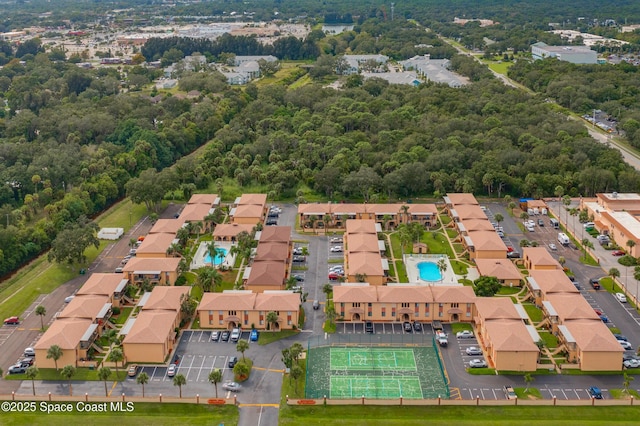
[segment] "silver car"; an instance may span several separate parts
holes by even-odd
[[[237,382],[225,382],[222,386],[223,389],[233,392],[237,392],[240,391],[241,387]]]
[[[485,360],[481,359],[472,359],[469,363],[469,367],[472,368],[486,368],[487,366],[487,364]]]

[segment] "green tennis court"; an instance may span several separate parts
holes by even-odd
[[[409,349],[362,348],[331,348],[330,355],[330,368],[333,370],[374,370],[378,369],[405,370],[416,371],[417,368],[413,350]]]
[[[330,398],[355,398],[362,397],[380,399],[387,399],[403,397],[413,399],[423,399],[423,394],[419,378],[414,376],[400,376],[392,377],[370,376],[332,376],[330,386]]]

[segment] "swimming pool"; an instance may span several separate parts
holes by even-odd
[[[436,263],[428,261],[424,262],[420,262],[416,265],[418,269],[419,273],[419,279],[426,281],[438,281],[442,280],[442,275]]]
[[[213,263],[214,266],[217,266],[223,263],[226,257],[228,251],[224,248],[215,248],[216,255],[214,256]],[[212,261],[211,257],[209,253],[207,253],[204,258],[204,263],[208,265],[211,265]]]

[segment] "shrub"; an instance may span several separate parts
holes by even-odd
[[[187,280],[187,278],[183,275],[181,275],[176,279],[175,286],[182,286],[186,284]]]
[[[121,311],[119,307],[113,307],[112,310],[112,314],[117,316],[118,315],[122,312]]]

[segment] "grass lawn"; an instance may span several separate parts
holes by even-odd
[[[129,317],[133,309],[133,307],[123,307],[125,308],[120,308],[120,314],[116,317],[112,317],[111,320],[114,324],[118,325],[120,324],[124,324]]]
[[[82,368],[81,367],[76,369],[76,374],[72,377],[72,381],[98,381],[97,369]],[[64,380],[61,375],[63,365],[59,365],[59,372],[55,368],[51,369],[40,369],[36,380],[50,380],[57,381]],[[6,376],[5,379],[10,380],[28,380],[24,374],[12,374]],[[127,376],[127,371],[123,368],[121,368],[119,364],[117,379],[119,381],[125,380]],[[116,369],[110,367],[111,371],[110,381],[116,380]],[[86,365],[95,363],[97,361],[87,361]]]
[[[399,282],[403,283],[407,283],[409,281],[404,263],[400,260],[396,260],[395,263],[395,267],[396,267],[399,280]]]
[[[203,294],[204,293],[202,287],[201,289],[200,285],[196,285],[192,287],[191,288],[190,294],[192,298],[198,301],[201,301]]]
[[[306,381],[304,375],[296,381],[292,380],[290,374],[284,374],[283,381],[281,393],[281,402],[285,403],[287,394],[291,398],[296,399],[305,397],[305,387]],[[302,369],[306,372],[306,359],[300,359],[298,363]]]
[[[525,393],[525,388],[516,387],[514,390],[519,399],[531,399],[533,400],[542,399],[542,397],[541,393],[537,388],[529,387],[527,391]]]
[[[541,309],[537,308],[535,305],[528,303],[524,303],[523,306],[530,318],[532,322],[536,323],[542,321],[543,317],[543,313]]]
[[[495,375],[495,369],[491,368],[467,368],[467,370],[468,374],[473,375]]]
[[[425,424],[450,425],[508,425],[533,424],[540,425],[557,424],[582,426],[586,424],[596,425],[617,422],[624,424],[634,424],[638,414],[638,407],[622,406],[609,407],[605,406],[596,407],[510,406],[440,406],[344,406],[324,406],[320,405],[311,407],[283,406],[280,411],[280,426],[303,425],[307,426],[332,424],[377,426]]]
[[[545,332],[539,331],[538,333],[540,336],[545,346],[550,349],[554,349],[557,348],[558,344],[558,338],[551,333],[549,332]]]
[[[448,215],[444,214],[441,214],[439,217],[440,221],[444,226],[448,225],[451,221],[451,219]]]
[[[623,389],[609,389],[610,394],[611,394],[614,399],[629,399],[632,395],[635,399],[640,398],[640,394],[636,390],[630,389],[627,392]]]
[[[501,286],[498,292],[496,293],[499,295],[511,295],[519,293],[522,291],[522,287],[515,287]]]
[[[463,262],[455,260],[450,260],[454,273],[458,275],[464,275],[468,274],[468,269],[469,265]]]
[[[323,325],[323,330],[328,333],[335,333],[336,331],[336,326],[335,322],[331,322],[328,320],[327,319]]]
[[[258,342],[259,345],[264,345],[289,337],[300,332],[296,330],[283,330],[278,332],[262,331],[260,332]]]
[[[32,413],[18,413],[4,414],[2,418],[2,425],[29,425],[66,426],[80,423],[90,425],[112,425],[116,423],[120,425],[215,425],[224,424],[225,426],[238,424],[239,413],[237,407],[233,405],[218,406],[202,404],[143,403],[135,402],[133,412],[125,412],[118,414],[109,411],[101,413],[82,413],[81,417],[75,410],[70,413],[54,413],[46,415],[39,411]]]
[[[447,254],[450,258],[454,257],[453,251],[451,247],[445,237],[441,232],[437,232],[425,232],[421,241],[427,245],[429,253]]]
[[[452,328],[452,333],[454,334],[458,332],[466,330],[473,331],[471,324],[465,323],[455,323],[451,324]]]

